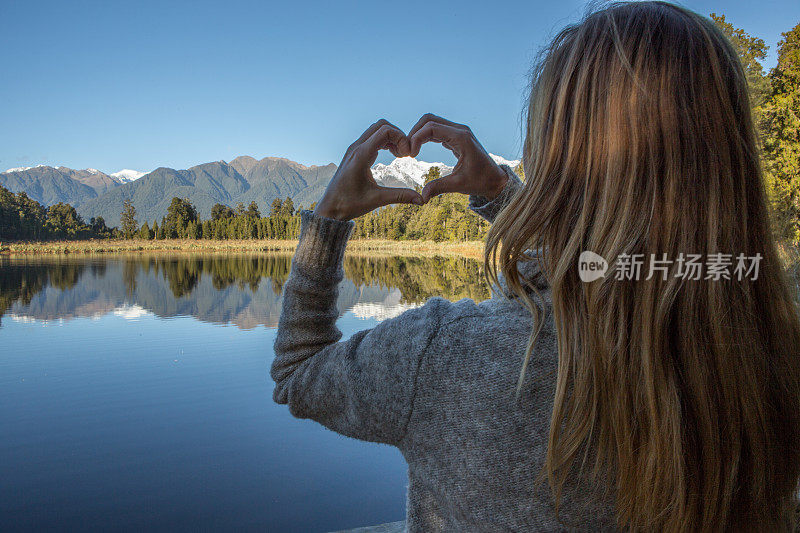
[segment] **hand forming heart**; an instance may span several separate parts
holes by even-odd
[[[348,148],[337,171],[315,209],[315,213],[324,217],[342,220],[350,220],[379,207],[394,203],[410,203],[421,205],[437,195],[449,192],[482,195],[491,198],[499,194],[507,180],[506,174],[488,155],[467,126],[454,123],[431,114],[425,114],[407,136],[395,126],[383,119],[370,126],[355,143]],[[458,161],[452,173],[442,178],[429,182],[424,188],[421,195],[412,189],[379,186],[370,171],[380,149],[388,149],[395,157],[416,156],[425,142],[438,142],[457,156]]]
[[[455,167],[451,174],[427,183],[422,192],[422,196],[425,202],[438,195],[450,192],[484,196],[492,199],[501,192],[507,181],[508,177],[477,140],[468,126],[452,122],[432,114],[425,114],[409,132],[411,155],[415,157],[419,152],[422,145],[428,142],[437,142],[452,152],[458,159]]]

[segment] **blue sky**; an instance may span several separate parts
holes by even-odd
[[[584,13],[584,1],[402,2],[163,2],[48,2],[0,0],[0,125],[0,169],[41,163],[79,168],[94,167],[109,173],[124,168],[148,171],[159,166],[181,167],[243,155],[287,157],[305,164],[338,163],[345,148],[373,121],[384,116],[405,130],[411,127],[422,113],[433,112],[470,125],[489,151],[512,159],[520,156],[520,114],[529,67],[537,52],[555,32]],[[765,40],[771,49],[765,66],[775,66],[775,48],[781,34],[800,21],[799,1],[701,0],[682,4],[703,14],[724,13],[730,22]],[[440,147],[428,147],[420,154],[423,159],[453,161]]]

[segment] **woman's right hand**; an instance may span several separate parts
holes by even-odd
[[[422,145],[428,142],[438,142],[455,154],[458,160],[452,173],[439,179],[433,180],[426,184],[421,193],[424,201],[441,194],[451,192],[484,196],[492,200],[502,191],[508,179],[507,175],[489,155],[475,137],[468,126],[452,122],[432,114],[425,114],[410,131],[408,135],[411,147],[411,156],[416,158]]]

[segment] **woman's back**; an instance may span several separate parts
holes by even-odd
[[[396,445],[409,464],[407,515],[409,532],[560,530],[549,487],[536,479],[544,464],[558,363],[558,356],[548,288],[534,261],[521,264],[519,269],[537,288],[533,295],[547,319],[539,336],[520,396],[515,394],[520,365],[531,330],[530,311],[501,284],[492,298],[478,304],[467,298],[454,303],[438,298],[355,337],[305,359],[302,350],[336,334],[321,324],[328,315],[328,328],[333,326],[336,283],[311,256],[320,253],[340,257],[338,247],[345,247],[346,223],[314,219],[315,224],[330,226],[317,233],[340,236],[322,243],[304,233],[291,276],[284,289],[284,309],[276,343],[276,358],[272,371],[277,383],[275,401],[287,403],[295,416],[310,417],[345,435]],[[597,498],[596,487],[574,483],[566,488],[558,518],[582,531],[610,530],[614,522],[613,507]],[[506,166],[510,178],[503,195],[488,204],[473,197],[473,207],[490,221],[522,184]],[[306,226],[315,229],[311,213],[305,213]],[[310,286],[315,288],[314,305],[307,299]],[[320,246],[311,251],[312,241]]]
[[[417,379],[415,399],[406,436],[399,446],[409,464],[408,516],[415,531],[556,531],[569,524],[576,530],[597,531],[613,529],[613,506],[597,498],[596,486],[573,483],[566,487],[557,521],[551,492],[546,482],[536,479],[544,464],[558,365],[558,356],[548,288],[539,284],[536,300],[549,315],[537,340],[519,398],[515,394],[520,366],[531,331],[530,313],[520,301],[499,295],[477,305],[468,299],[457,302],[445,313],[441,326],[423,357]],[[535,266],[528,264],[521,268],[531,280]]]

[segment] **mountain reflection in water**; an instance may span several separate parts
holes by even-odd
[[[161,318],[191,316],[201,321],[218,324],[232,324],[246,330],[258,326],[277,327],[282,299],[282,288],[288,277],[291,265],[291,254],[270,254],[266,255],[242,255],[114,256],[106,258],[42,257],[0,258],[0,320],[35,321],[61,321],[81,317],[98,317],[113,313],[131,320],[150,313]],[[338,304],[340,314],[350,311],[358,318],[387,319],[422,303],[431,296],[441,296],[453,300],[467,297],[480,301],[490,296],[483,279],[482,266],[475,260],[453,257],[369,257],[347,256],[345,260],[345,278],[340,286]]]

